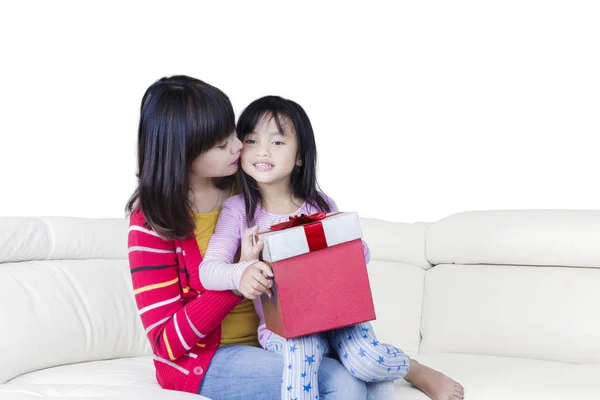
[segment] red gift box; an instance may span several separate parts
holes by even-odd
[[[263,295],[261,299],[267,328],[285,338],[292,338],[352,325],[376,319],[370,286],[364,258],[359,220],[357,213],[338,213],[332,214],[318,213],[310,216],[290,217],[290,221],[272,226],[270,231],[255,234],[255,242],[259,237],[264,243],[262,257],[263,261],[270,263],[274,274],[273,299]]]

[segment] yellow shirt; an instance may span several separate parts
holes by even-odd
[[[252,301],[245,299],[222,321],[222,329],[221,346],[236,344],[259,346],[257,335],[259,320],[254,308]],[[205,254],[210,238],[214,232],[221,209],[208,213],[193,213],[195,224],[195,229],[194,233],[202,256]]]

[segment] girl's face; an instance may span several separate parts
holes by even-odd
[[[242,169],[259,183],[264,184],[280,183],[286,180],[289,182],[292,171],[297,166],[301,165],[302,161],[297,159],[298,143],[291,121],[285,117],[281,119],[284,130],[283,135],[279,132],[275,120],[270,115],[261,119],[253,131],[245,136],[241,158]]]
[[[230,176],[237,172],[242,146],[242,144],[237,137],[235,131],[223,142],[218,144],[209,150],[201,154],[192,161],[189,173],[191,179],[195,178],[216,178]]]

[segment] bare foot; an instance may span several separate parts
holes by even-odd
[[[462,385],[446,376],[440,372],[419,363],[416,360],[410,359],[409,371],[404,379],[423,392],[433,400],[449,400],[464,399],[464,390]]]

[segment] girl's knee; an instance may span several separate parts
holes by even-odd
[[[288,340],[288,348],[295,347],[319,356],[322,357],[326,349],[326,341],[318,334],[311,335]]]
[[[378,368],[373,368],[372,366],[362,363],[358,362],[351,365],[352,370],[352,374],[361,380],[367,382],[376,382],[386,380],[389,378],[384,369]]]

